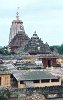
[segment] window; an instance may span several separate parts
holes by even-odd
[[[20,81],[20,84],[24,84],[24,82],[22,81]]]
[[[51,81],[48,79],[44,79],[40,81],[42,82],[40,83],[47,83]]]
[[[51,79],[51,82],[59,82],[59,79]]]
[[[39,83],[41,81],[39,80],[34,80],[33,83]]]

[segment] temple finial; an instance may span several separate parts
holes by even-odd
[[[18,11],[20,7],[17,7],[17,11],[16,16],[17,20],[19,20],[19,12]]]
[[[36,35],[36,30],[34,32]]]

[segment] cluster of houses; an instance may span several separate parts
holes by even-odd
[[[30,56],[25,58],[24,56],[23,59],[19,57],[19,59],[14,59],[14,58],[11,60],[7,59],[9,60],[3,60],[3,61],[0,65],[0,86],[3,87],[7,88],[8,87],[22,88],[39,87],[54,86],[62,85],[61,84],[61,78],[60,76],[56,76],[51,73],[46,69],[51,68],[52,68],[53,65],[53,68],[58,68],[58,67],[60,68],[61,66],[57,64],[56,60],[58,57],[57,55],[49,54],[42,54],[44,55],[40,55]]]
[[[12,24],[10,29],[9,42],[8,50],[15,51],[16,55],[17,54],[14,58],[13,56],[12,59],[8,58],[7,60],[3,58],[3,63],[1,59],[0,64],[0,86],[3,87],[7,88],[8,87],[14,87],[18,88],[22,89],[20,88],[40,87],[56,86],[61,85],[61,77],[53,75],[47,70],[45,69],[49,68],[53,68],[51,67],[56,68],[61,67],[60,63],[57,63],[57,59],[59,58],[59,54],[58,56],[57,52],[52,53],[47,42],[45,43],[40,39],[36,33],[35,31],[33,35],[30,40],[30,38],[29,38],[25,32],[22,20],[20,20],[18,14],[16,17],[16,20],[13,20]]]

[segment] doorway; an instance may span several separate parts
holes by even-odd
[[[51,67],[51,59],[48,59],[48,67]]]

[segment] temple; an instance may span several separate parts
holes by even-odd
[[[19,50],[22,51],[27,52],[32,55],[41,54],[50,54],[51,52],[49,46],[47,42],[46,43],[42,43],[44,42],[40,39],[42,38],[39,38],[36,32],[36,30],[34,33],[32,37],[30,38],[32,39],[29,38],[25,32],[23,24],[23,21],[19,19],[19,14],[17,10],[16,20],[13,20],[12,23],[10,30],[9,39],[9,46],[10,50],[15,52]]]
[[[12,23],[10,30],[9,39],[9,47],[11,51],[13,51],[17,49],[17,48],[24,47],[27,43],[29,40],[29,38],[25,32],[22,20],[19,19],[19,16],[17,11],[16,20],[13,20]]]
[[[40,39],[36,33],[36,30],[33,35],[30,40],[29,40],[27,45],[25,47],[25,51],[28,51],[30,55],[31,54],[35,54],[33,55],[38,54],[49,54],[51,52],[49,46],[47,42],[44,44],[42,40]]]

